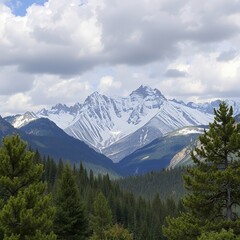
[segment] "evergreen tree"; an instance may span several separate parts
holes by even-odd
[[[196,147],[192,154],[192,158],[196,166],[187,170],[188,174],[184,176],[185,182],[185,187],[189,192],[183,201],[187,211],[181,217],[174,219],[168,219],[169,226],[164,229],[166,236],[170,239],[196,239],[203,232],[208,232],[213,231],[218,232],[222,229],[233,229],[234,234],[240,234],[240,224],[238,208],[240,204],[240,153],[240,124],[236,125],[234,120],[232,107],[229,108],[225,102],[221,102],[219,109],[214,111],[215,115],[214,122],[209,125],[209,131],[205,130],[204,134],[199,137],[200,142],[200,146]],[[178,225],[178,229],[173,229]]]
[[[112,215],[111,210],[108,205],[107,200],[101,191],[97,196],[95,201],[94,202],[94,214],[91,219],[91,222],[94,234],[92,237],[92,239],[104,240],[105,239],[105,235],[104,231],[105,231],[111,228],[112,224]]]
[[[34,153],[27,150],[27,145],[24,141],[23,142],[17,134],[11,137],[9,136],[3,139],[2,146],[0,149],[0,187],[1,191],[0,196],[0,225],[1,239],[14,239],[29,240],[38,239],[40,240],[47,239],[51,240],[56,239],[55,235],[51,232],[53,215],[54,217],[55,210],[51,205],[51,196],[45,194],[46,186],[41,180],[43,170],[43,166],[40,164],[36,164],[34,160]]]
[[[236,236],[233,232],[233,230],[231,229],[228,231],[227,231],[223,229],[222,230],[221,232],[214,232],[204,233],[196,240],[240,240],[240,236]]]
[[[54,227],[59,240],[60,239],[64,239],[79,240],[86,239],[89,234],[88,227],[88,220],[85,213],[85,208],[80,200],[80,196],[78,188],[70,166],[71,165],[67,164],[66,165],[63,170],[61,179],[60,179],[57,192],[56,201],[56,205],[57,209]]]
[[[57,171],[56,176],[59,180],[60,179],[62,175],[62,173],[64,166],[62,159],[59,159],[57,167]]]
[[[130,234],[128,230],[117,224],[114,225],[114,226],[107,230],[106,229],[104,233],[105,237],[104,240],[131,240],[133,239],[132,234]]]

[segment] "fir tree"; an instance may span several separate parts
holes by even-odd
[[[128,230],[117,224],[115,224],[115,225],[110,228],[111,229],[105,230],[104,234],[105,236],[104,240],[132,240],[133,238],[132,234],[130,234]]]
[[[51,232],[53,215],[54,217],[55,210],[51,205],[51,196],[45,194],[46,186],[41,180],[43,169],[43,165],[34,163],[34,153],[26,150],[28,145],[23,141],[22,141],[18,135],[15,135],[11,137],[6,137],[3,141],[0,151],[0,187],[1,191],[0,198],[0,221],[1,239],[19,239],[23,240],[44,239],[56,239],[55,235]]]
[[[88,220],[85,213],[85,209],[80,199],[79,191],[74,177],[71,168],[67,163],[63,170],[61,179],[60,179],[57,192],[56,201],[56,205],[57,209],[54,227],[59,240],[60,239],[64,239],[79,240],[86,239],[89,234],[88,227]]]
[[[106,199],[102,192],[100,192],[97,196],[95,201],[94,204],[94,214],[91,219],[91,222],[94,234],[92,237],[92,239],[97,239],[101,240],[105,239],[105,231],[111,228],[112,224],[112,215],[111,211],[109,207]]]
[[[223,229],[221,232],[214,232],[204,233],[196,240],[240,240],[240,237],[235,235],[236,234],[234,234],[232,229],[228,231],[227,231]]]
[[[188,174],[184,176],[185,182],[185,187],[189,192],[185,198],[184,202],[187,212],[178,218],[168,220],[169,227],[164,229],[166,236],[170,239],[196,239],[203,232],[208,232],[212,231],[219,232],[223,229],[227,230],[232,228],[235,234],[240,234],[240,224],[239,215],[237,210],[240,204],[240,144],[240,124],[236,125],[234,120],[232,107],[229,108],[225,102],[221,102],[219,109],[214,111],[215,115],[214,122],[209,125],[209,131],[205,130],[204,134],[199,137],[200,142],[200,146],[196,147],[192,154],[192,158],[196,166],[188,169]],[[174,229],[177,225],[179,229]]]

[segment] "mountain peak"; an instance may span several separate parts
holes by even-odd
[[[51,110],[56,111],[61,111],[62,110],[67,111],[68,110],[68,106],[67,108],[66,104],[63,104],[59,103],[57,104],[51,108]]]
[[[91,98],[102,97],[102,95],[97,91],[93,92],[89,97]]]
[[[165,98],[159,90],[155,88],[156,89],[154,89],[149,86],[145,85],[141,85],[141,86],[130,94],[131,97],[138,96],[140,96],[142,98],[146,98],[148,96],[154,96],[158,98],[160,97],[165,99]]]
[[[51,108],[50,112],[56,114],[64,113],[68,113],[72,115],[76,115],[81,108],[83,106],[79,103],[76,103],[76,104],[72,106],[68,106],[65,104],[57,103],[59,104],[57,104]],[[44,111],[42,111],[43,115],[47,116],[49,114],[47,113],[46,115]]]
[[[89,105],[94,104],[97,102],[101,101],[101,98],[102,100],[105,96],[100,94],[100,93],[96,91],[94,92],[86,98],[86,99],[84,103],[85,105],[87,104],[91,104]]]

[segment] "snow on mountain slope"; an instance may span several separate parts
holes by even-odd
[[[21,127],[26,125],[30,122],[35,120],[39,118],[38,117],[35,113],[31,112],[26,112],[25,114],[21,115],[12,116],[4,118],[7,121],[13,126],[16,128],[21,128]]]
[[[196,125],[207,125],[213,120],[213,116],[209,114],[202,113],[195,109],[191,109],[176,103],[172,103],[168,101],[164,101],[158,110],[158,113],[152,118],[142,127],[136,131],[108,146],[103,149],[102,152],[103,153],[114,161],[117,162],[122,159],[126,156],[132,153],[136,150],[151,142],[155,139],[175,130],[181,128],[185,126]]]
[[[204,125],[208,125],[213,119],[213,107],[217,107],[219,102],[216,101],[208,104],[198,104],[190,103],[186,104],[183,102],[175,100],[167,100],[159,90],[151,88],[147,86],[141,86],[126,97],[109,97],[95,92],[88,97],[82,104],[78,103],[70,107],[63,104],[58,104],[49,110],[43,109],[35,114],[27,114],[8,117],[8,121],[16,127],[20,127],[37,118],[44,117],[49,119],[54,122],[67,133],[72,136],[83,141],[95,149],[105,154],[116,162],[137,149],[149,143],[153,140],[170,132],[185,126]],[[234,113],[240,112],[240,102],[234,101],[227,101],[234,107]]]
[[[73,106],[69,107],[64,104],[58,104],[54,106],[49,110],[43,109],[36,113],[36,115],[40,118],[42,117],[47,118],[56,123],[60,128],[65,129],[75,121],[77,121],[77,117],[82,105],[78,103],[77,103]]]
[[[160,107],[166,99],[158,90],[141,86],[140,88],[130,94],[129,98],[109,97],[95,93],[88,97],[84,103],[82,108],[78,116],[79,120],[64,130],[70,135],[82,140],[88,140],[88,143],[95,148],[102,150],[113,143],[133,133],[150,121],[158,112]]]

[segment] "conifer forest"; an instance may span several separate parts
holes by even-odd
[[[138,176],[127,177],[120,179],[111,179],[109,175],[97,175],[91,170],[86,170],[81,162],[77,165],[61,159],[54,159],[50,156],[43,156],[36,150],[32,150],[30,146],[17,135],[8,136],[3,138],[0,150],[0,239],[7,240],[79,240],[155,240],[159,239],[182,240],[240,239],[240,135],[240,125],[235,123],[232,108],[223,101],[214,113],[214,120],[199,138],[199,142],[191,152],[191,158],[194,164],[186,167],[167,169]]]

